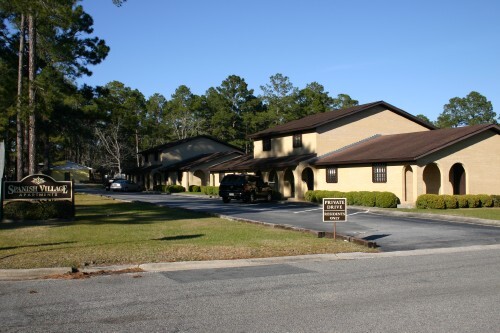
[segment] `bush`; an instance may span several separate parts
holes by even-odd
[[[361,206],[372,207],[374,207],[376,203],[376,199],[375,192],[362,191],[361,193],[360,191],[360,202]]]
[[[167,185],[166,188],[165,192],[174,193],[176,193],[185,192],[185,188],[183,186],[179,185]]]
[[[73,218],[75,214],[74,206],[72,202],[64,200],[66,201],[48,201],[26,202],[22,201],[18,202],[11,202],[6,204],[4,208],[4,215],[6,219],[21,220],[43,220],[55,218],[61,218],[66,219]]]
[[[433,194],[423,194],[425,195],[420,195],[417,199],[416,206],[417,204],[417,208],[422,209],[445,209],[445,202],[443,197],[439,195]]]
[[[482,207],[493,207],[494,203],[493,200],[493,196],[482,194],[476,196],[480,199],[481,208]]]
[[[322,203],[322,198],[346,198],[348,205],[355,205],[371,207],[392,208],[396,208],[399,200],[396,195],[390,192],[371,192],[367,191],[355,192],[328,191],[320,190],[308,191],[305,194],[305,200],[311,202]]]
[[[455,197],[457,198],[458,206],[458,208],[467,208],[468,206],[468,201],[467,196],[463,195],[456,195]]]
[[[376,206],[376,207],[383,208],[396,208],[399,200],[398,199],[396,195],[390,192],[375,192]]]
[[[201,187],[197,185],[190,185],[189,188],[189,192],[201,192]]]
[[[456,209],[458,206],[458,199],[455,197],[457,196],[449,195],[442,195],[443,198],[445,203],[445,208],[448,209]]]
[[[468,207],[471,208],[479,208],[481,205],[480,197],[476,195],[466,195],[468,203]]]
[[[305,200],[309,202],[314,202],[315,198],[314,196],[315,192],[315,191],[308,190],[308,192],[307,190],[304,196]]]
[[[219,188],[216,186],[202,186],[201,185],[200,190],[203,194],[210,195],[218,195],[219,191]]]
[[[500,195],[491,195],[493,202],[493,207],[500,207]]]

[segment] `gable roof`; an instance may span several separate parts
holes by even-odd
[[[308,131],[316,129],[318,127],[370,109],[374,107],[381,106],[399,115],[430,129],[435,129],[436,127],[426,122],[421,119],[410,114],[403,110],[383,101],[378,101],[376,102],[360,105],[344,109],[339,109],[311,115],[309,116],[280,125],[249,135],[248,137],[252,139],[259,139],[264,137],[275,136],[291,133]]]
[[[235,159],[210,168],[211,172],[240,171],[270,170],[276,168],[284,168],[294,166],[303,161],[309,160],[317,156],[314,152],[308,154],[296,155],[292,155],[277,157],[259,158],[255,158],[251,155],[245,155]]]
[[[232,148],[237,151],[242,152],[243,151],[239,148],[235,146],[223,141],[211,136],[207,135],[198,135],[196,136],[187,138],[175,141],[170,142],[150,148],[142,151],[138,152],[138,154],[146,154],[156,152],[160,152],[166,149],[170,148],[192,141],[202,138],[208,139],[225,145]]]
[[[227,151],[221,152],[209,153],[198,155],[186,160],[180,161],[176,163],[168,165],[157,170],[160,171],[174,171],[178,170],[183,171],[187,171],[192,169],[200,165],[205,163],[209,163],[223,157],[229,157],[232,155],[237,154],[236,158],[244,154],[239,151]]]
[[[450,128],[419,132],[378,136],[374,137],[370,140],[363,141],[356,145],[329,153],[319,157],[313,164],[319,166],[350,164],[361,164],[383,162],[405,162],[414,161],[459,142],[483,132],[491,130],[500,135],[500,126],[492,124],[483,124],[456,128]]]

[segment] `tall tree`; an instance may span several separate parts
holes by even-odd
[[[109,50],[105,43],[97,37],[84,37],[93,33],[92,27],[93,23],[92,19],[78,4],[79,0],[0,0],[0,10],[9,13],[10,26],[13,30],[17,28],[22,36],[22,18],[26,17],[28,26],[26,37],[28,44],[28,104],[29,120],[24,132],[29,142],[28,146],[29,160],[29,172],[34,173],[38,155],[36,151],[37,132],[36,123],[38,115],[36,94],[37,90],[37,76],[47,67],[55,68],[69,77],[75,77],[92,74],[86,66],[99,63],[105,58]],[[21,44],[25,38],[19,38],[19,57],[24,57],[24,49]],[[22,84],[22,72],[19,71],[18,85]],[[20,151],[21,147],[18,143],[16,148]]]
[[[349,95],[345,94],[338,94],[336,98],[333,99],[333,108],[336,109],[343,109],[351,107],[356,106],[360,103],[356,100],[352,99]]]
[[[168,112],[166,116],[177,139],[183,139],[200,134],[204,123],[205,119],[201,118],[200,115],[203,105],[202,101],[203,99],[199,96],[191,93],[191,91],[186,85],[180,85],[172,95],[172,99],[167,104],[167,110]]]
[[[493,110],[492,104],[486,97],[475,91],[473,91],[463,98],[455,97],[449,100],[449,103],[444,105],[443,111],[439,116],[435,125],[441,128],[452,127],[458,127],[468,125],[472,125],[484,123],[497,123],[496,114]]]
[[[267,114],[261,121],[265,123],[267,127],[282,124],[289,121],[300,118],[298,99],[299,90],[291,83],[289,78],[282,74],[278,73],[270,77],[270,83],[267,84],[260,87],[263,93],[261,97],[267,109]]]
[[[332,109],[334,101],[328,94],[328,92],[325,92],[324,87],[320,84],[316,82],[308,83],[305,88],[300,90],[299,95],[299,101],[301,109],[300,113],[300,117],[328,111]]]
[[[249,89],[247,84],[243,78],[235,75],[230,75],[223,81],[219,87],[209,89],[206,94],[206,100],[207,106],[210,111],[210,133],[214,136],[237,146],[244,148],[248,143],[246,137],[249,133],[248,123],[246,122],[247,116],[256,107],[255,102],[255,98],[253,89]]]

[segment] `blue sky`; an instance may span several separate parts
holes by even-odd
[[[415,115],[422,113],[434,121],[443,110],[443,106],[453,97],[465,97],[470,91],[478,91],[491,101],[496,113],[500,114],[500,0],[421,0],[417,1],[405,0],[257,0],[249,1],[225,0],[129,0],[121,7],[114,6],[111,0],[82,0],[81,5],[94,18],[94,34],[105,40],[112,50],[104,62],[91,68],[93,75],[79,79],[78,84],[101,85],[116,80],[142,92],[147,97],[159,92],[169,99],[179,85],[187,85],[194,94],[203,95],[208,88],[219,86],[224,79],[233,74],[243,78],[258,96],[261,92],[259,87],[268,83],[270,76],[279,73],[289,77],[294,86],[301,88],[314,81],[322,84],[332,97],[343,92],[362,103],[384,100]]]

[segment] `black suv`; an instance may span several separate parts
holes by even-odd
[[[272,201],[272,189],[268,184],[263,181],[261,177],[253,175],[235,174],[227,175],[222,179],[219,188],[219,195],[222,199],[224,203],[228,203],[233,199],[243,200],[245,202],[254,202],[260,198],[268,201]]]

